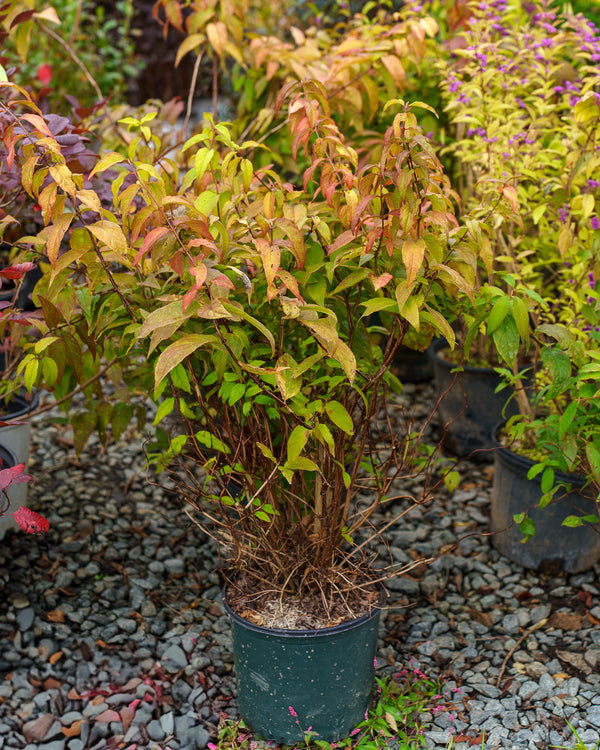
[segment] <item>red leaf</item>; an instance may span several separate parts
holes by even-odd
[[[25,531],[32,534],[43,534],[47,532],[49,528],[49,522],[44,517],[24,506],[22,506],[12,514],[18,525]]]
[[[47,86],[50,84],[52,77],[52,69],[50,65],[44,62],[39,68],[37,74],[38,79],[43,85]]]
[[[18,279],[22,277],[25,273],[34,269],[36,265],[32,262],[27,262],[19,264],[0,269],[0,277],[8,279]]]
[[[3,491],[11,485],[30,481],[31,477],[23,473],[25,467],[23,463],[20,463],[15,466],[0,470],[0,491]]]

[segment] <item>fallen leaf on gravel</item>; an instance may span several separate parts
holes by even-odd
[[[480,745],[484,742],[484,736],[485,735],[481,734],[476,737],[473,737],[465,735],[458,735],[453,738],[454,743],[463,742],[468,742],[469,746]]]
[[[586,611],[586,614],[588,618],[592,623],[592,624],[600,626],[600,620],[599,620],[593,616],[591,614],[589,611]]]
[[[67,696],[70,700],[79,700],[81,699],[81,695],[77,692],[75,688],[71,688],[68,693]]]
[[[557,649],[556,653],[559,659],[564,662],[571,665],[586,675],[591,674],[592,670],[581,654],[565,651],[558,651]]]
[[[95,722],[99,723],[120,722],[122,717],[118,714],[115,710],[111,709],[107,709],[95,717]]]
[[[72,723],[69,727],[62,727],[62,731],[65,736],[69,738],[79,736],[81,733],[81,727],[85,720],[81,719],[82,720],[77,720]]]
[[[46,619],[52,622],[59,623],[63,623],[65,620],[65,616],[63,612],[59,609],[55,609],[45,614]]]
[[[49,661],[51,665],[53,665],[61,659],[63,655],[63,651],[59,651],[54,653],[49,657]]]
[[[481,612],[475,609],[468,607],[467,609],[472,619],[488,628],[492,626],[491,620],[488,614],[484,612]]]
[[[126,734],[130,726],[135,715],[135,709],[129,706],[124,706],[120,711],[120,715],[123,727],[123,733]]]
[[[52,677],[47,677],[44,681],[42,686],[44,690],[58,689],[58,688],[62,687],[62,682]]]
[[[549,622],[549,626],[555,628],[572,631],[581,629],[583,626],[583,620],[581,616],[576,614],[556,612],[552,616]]]
[[[105,700],[106,696],[103,693],[96,695],[93,697],[91,701],[91,705],[95,706],[105,702]]]
[[[23,726],[22,731],[25,738],[28,742],[37,741],[42,741],[55,721],[55,717],[50,714],[41,715],[38,719],[25,723]]]

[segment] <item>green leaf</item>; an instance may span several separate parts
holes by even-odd
[[[444,475],[444,483],[447,489],[450,493],[454,492],[458,486],[460,482],[460,472],[453,470]]]
[[[350,435],[355,431],[351,417],[343,405],[338,402],[339,401],[332,400],[325,405],[325,410],[328,416],[335,425],[340,429]]]
[[[359,303],[366,308],[361,317],[365,317],[381,311],[386,310],[394,312],[398,312],[398,304],[396,300],[384,297],[380,297],[372,299]]]
[[[536,531],[535,525],[534,521],[530,518],[526,516],[519,524],[519,529],[526,536],[521,542],[526,542],[529,538],[535,535]]]
[[[578,407],[577,402],[571,402],[560,417],[558,432],[559,440],[563,440],[565,434],[571,425],[576,415]]]
[[[502,295],[497,297],[492,307],[487,323],[487,334],[491,335],[505,319],[511,305],[510,297]]]
[[[584,525],[584,521],[580,516],[568,516],[562,521],[562,525],[566,527],[573,528],[579,527]]]
[[[238,316],[245,320],[263,334],[270,344],[272,353],[274,354],[276,349],[275,339],[269,329],[258,320],[249,314],[239,306],[228,303],[223,303],[223,307],[225,310],[233,315]]]
[[[544,471],[542,475],[541,484],[541,488],[543,493],[548,493],[553,488],[554,484],[555,472],[551,467],[547,467]]]
[[[153,421],[153,426],[155,426],[167,416],[172,413],[174,406],[175,401],[173,397],[170,397],[161,402],[158,407],[155,417]]]
[[[510,366],[515,362],[518,353],[520,341],[519,333],[515,322],[511,314],[502,320],[493,332],[492,337],[499,356]]]
[[[200,430],[194,435],[197,442],[206,447],[212,450],[215,450],[229,455],[231,452],[228,446],[210,432],[205,430]]]
[[[288,439],[287,446],[287,465],[299,456],[302,452],[308,440],[310,432],[307,428],[300,426],[295,427]]]
[[[178,365],[195,351],[208,343],[217,343],[217,339],[214,335],[192,334],[187,334],[168,346],[161,354],[158,359],[155,368],[155,387]]]
[[[589,462],[593,477],[596,482],[600,484],[600,452],[593,443],[589,442],[585,446],[587,460]]]
[[[114,441],[118,441],[123,434],[134,414],[134,407],[132,404],[124,403],[118,403],[114,405],[111,420],[111,428],[113,439]]]

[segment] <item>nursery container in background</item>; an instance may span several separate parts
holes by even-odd
[[[28,395],[29,400],[23,395],[16,395],[3,405],[0,411],[0,421],[8,423],[0,427],[0,444],[16,459],[12,465],[23,463],[27,472],[30,451],[29,449],[31,429],[29,413],[36,408],[39,400],[39,394]],[[22,483],[9,487],[8,496],[10,500],[10,511],[13,512],[26,503],[27,493],[27,483]],[[2,539],[9,528],[19,528],[11,516],[2,516],[0,520],[0,539]]]
[[[527,568],[540,569],[558,567],[568,573],[577,573],[591,568],[600,558],[600,524],[586,524],[572,528],[561,524],[567,516],[583,516],[598,515],[599,508],[592,493],[583,488],[587,480],[583,475],[555,472],[555,483],[569,483],[572,492],[567,493],[559,489],[554,499],[545,508],[538,508],[543,494],[541,486],[541,475],[528,480],[527,475],[534,461],[497,444],[495,455],[491,516],[492,544],[505,556]],[[525,512],[535,522],[536,534],[523,543],[524,536],[513,517]],[[498,435],[498,428],[493,434]]]

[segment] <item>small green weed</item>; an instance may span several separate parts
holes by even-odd
[[[242,721],[222,720],[217,743],[208,743],[209,750],[260,750],[267,748],[274,750],[380,750],[390,747],[391,743],[400,750],[415,750],[426,747],[423,737],[427,716],[442,711],[448,711],[452,708],[450,704],[451,694],[443,694],[442,682],[430,679],[417,668],[410,671],[404,670],[395,674],[376,678],[377,696],[362,722],[356,726],[348,738],[332,743],[314,739],[310,731],[304,731],[304,740],[292,746],[284,746],[257,740]]]
[[[567,721],[567,724],[573,733],[577,741],[575,746],[571,747],[561,745],[560,747],[555,745],[551,746],[552,750],[600,750],[600,741],[597,742],[593,747],[586,745],[579,735],[576,729]]]

